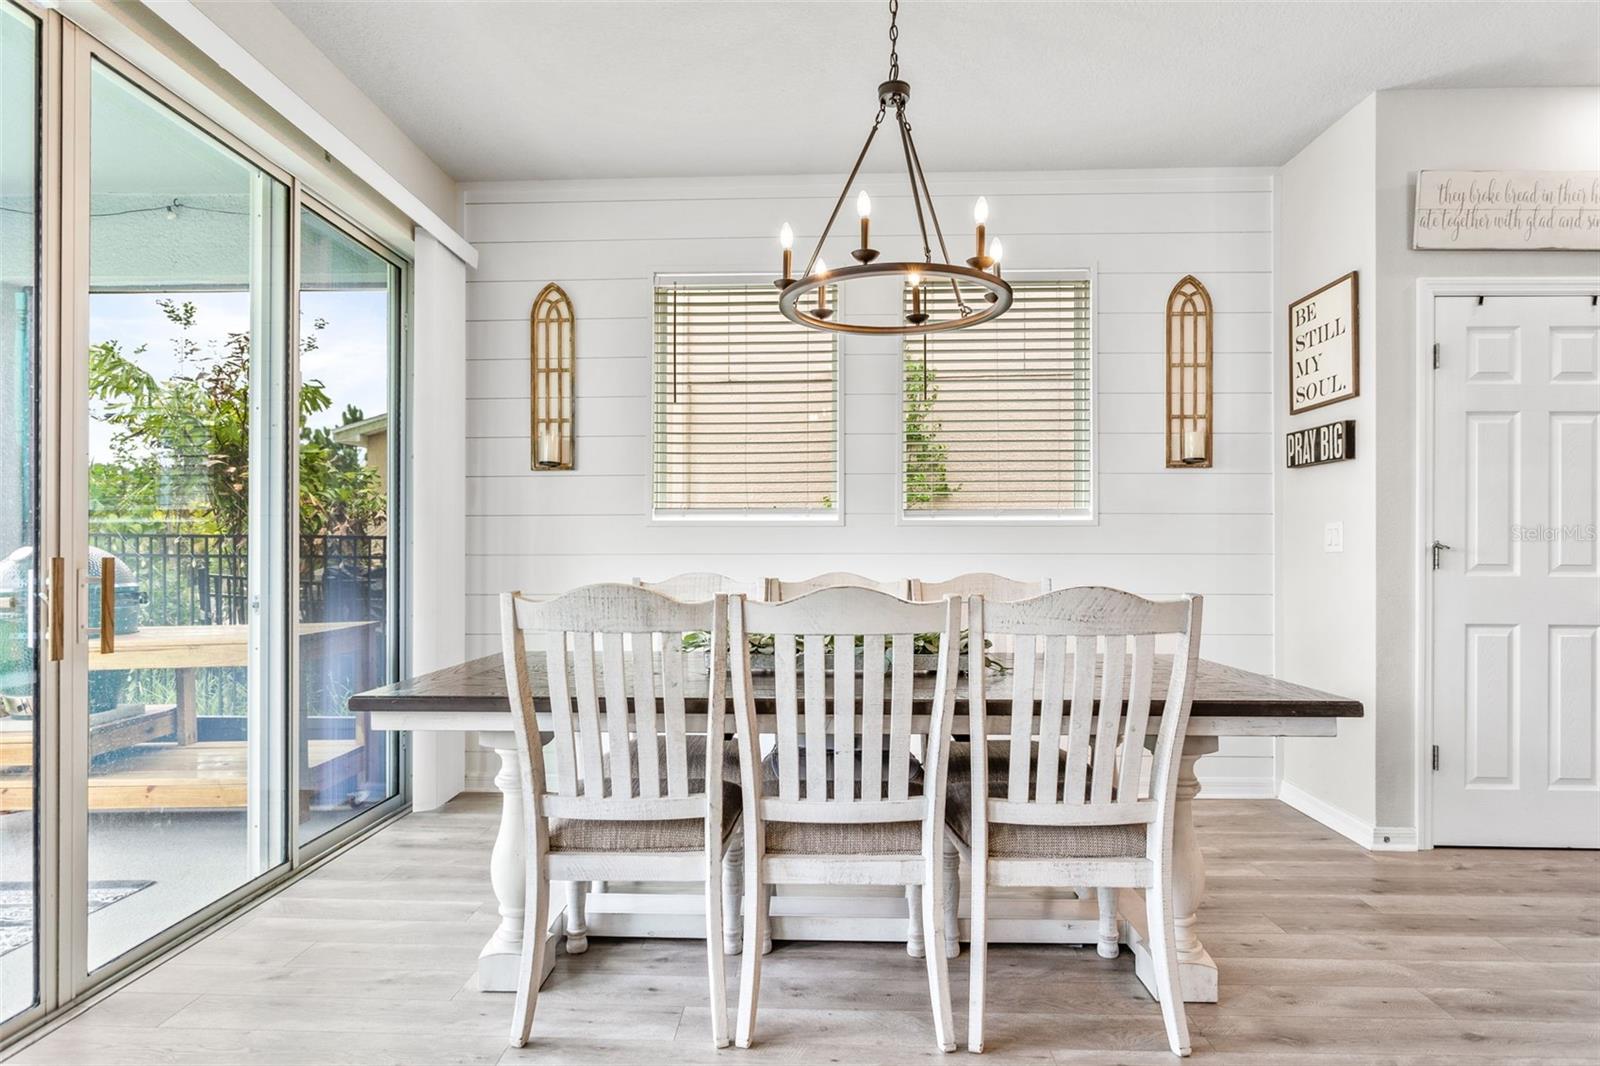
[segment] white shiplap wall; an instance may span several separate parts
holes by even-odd
[[[800,577],[831,570],[937,579],[976,569],[1052,580],[1056,586],[1105,583],[1149,595],[1206,594],[1204,656],[1255,670],[1272,669],[1272,177],[1262,170],[1058,174],[954,175],[933,178],[953,256],[969,256],[971,201],[986,194],[1010,270],[1089,269],[1095,274],[1099,521],[1092,525],[901,525],[895,517],[900,353],[894,339],[846,337],[842,350],[845,516],[840,525],[663,525],[650,521],[651,280],[658,273],[774,274],[779,262],[775,233],[784,220],[796,226],[798,269],[837,193],[836,179],[723,179],[493,183],[464,185],[463,231],[482,257],[468,284],[467,567],[469,654],[497,651],[495,595],[508,588],[543,594],[590,582],[713,568],[740,577]],[[1215,467],[1204,471],[1166,471],[1162,438],[1163,307],[1171,286],[1188,272],[1205,282],[1216,304]],[[567,289],[577,312],[577,470],[535,474],[528,469],[528,313],[538,289],[551,280]],[[1200,773],[1216,792],[1271,790],[1271,741],[1237,739],[1203,762]],[[874,246],[909,257],[915,228],[903,179],[868,176],[861,184],[874,195]],[[847,204],[824,256],[841,265],[856,235],[854,211]],[[469,778],[487,785],[493,756],[473,752]]]

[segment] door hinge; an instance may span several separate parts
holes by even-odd
[[[1431,752],[1431,767],[1434,772],[1440,771],[1440,749],[1438,745],[1433,745]]]
[[[1440,343],[1434,342],[1432,346],[1432,350],[1433,368],[1436,370],[1440,368]]]
[[[1432,558],[1432,570],[1439,570],[1441,567],[1441,556],[1443,551],[1448,550],[1452,550],[1450,546],[1435,539],[1431,546]]]

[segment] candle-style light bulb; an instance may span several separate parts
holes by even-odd
[[[862,264],[868,264],[878,257],[878,252],[870,248],[870,226],[871,198],[865,190],[861,190],[858,195],[856,205],[859,220],[860,240],[858,248],[851,252],[852,257]]]
[[[986,251],[986,225],[989,215],[989,208],[986,198],[980,196],[974,206],[973,216],[976,224],[976,256],[968,262],[976,269],[987,269],[991,264]]]
[[[782,272],[781,279],[778,283],[780,288],[786,286],[792,279],[792,251],[794,236],[791,226],[786,221],[780,229],[779,238],[782,253]]]
[[[990,269],[996,278],[1000,278],[1002,274],[1001,263],[1003,255],[1003,242],[997,238],[992,242],[990,259],[992,264]],[[988,302],[993,303],[998,301],[998,294],[993,292],[986,292],[983,298]]]
[[[929,316],[923,312],[921,291],[922,277],[919,271],[913,271],[908,274],[908,280],[911,290],[911,310],[907,316],[907,321],[915,325],[919,325],[927,321]]]
[[[828,268],[823,258],[819,255],[816,260],[812,275],[820,275],[826,273]]]

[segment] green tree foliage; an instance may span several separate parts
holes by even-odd
[[[220,342],[204,347],[196,339],[196,305],[163,299],[157,305],[178,331],[173,347],[178,369],[162,382],[138,365],[143,345],[129,356],[114,339],[97,343],[90,349],[90,392],[97,420],[112,427],[111,459],[91,465],[90,490],[97,526],[109,531],[154,532],[181,526],[182,532],[242,534],[248,526],[250,334],[229,331]],[[385,520],[386,498],[377,471],[364,465],[359,448],[335,441],[328,430],[309,428],[309,417],[328,409],[332,402],[322,382],[308,378],[299,390],[301,530],[306,533],[366,534]],[[318,318],[302,343],[304,351],[315,350],[326,321]],[[363,413],[353,406],[344,409],[342,425],[362,420]]]
[[[910,508],[924,507],[951,498],[961,487],[950,483],[947,469],[949,446],[940,439],[942,424],[933,413],[939,394],[936,371],[917,358],[907,357],[904,363],[904,403],[905,507]]]

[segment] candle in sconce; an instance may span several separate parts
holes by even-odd
[[[558,429],[553,426],[539,428],[537,439],[536,460],[539,467],[546,468],[558,468],[562,465],[561,450],[561,438]]]
[[[1182,449],[1182,458],[1185,463],[1197,463],[1205,461],[1205,433],[1199,429],[1188,429],[1183,432]]]

